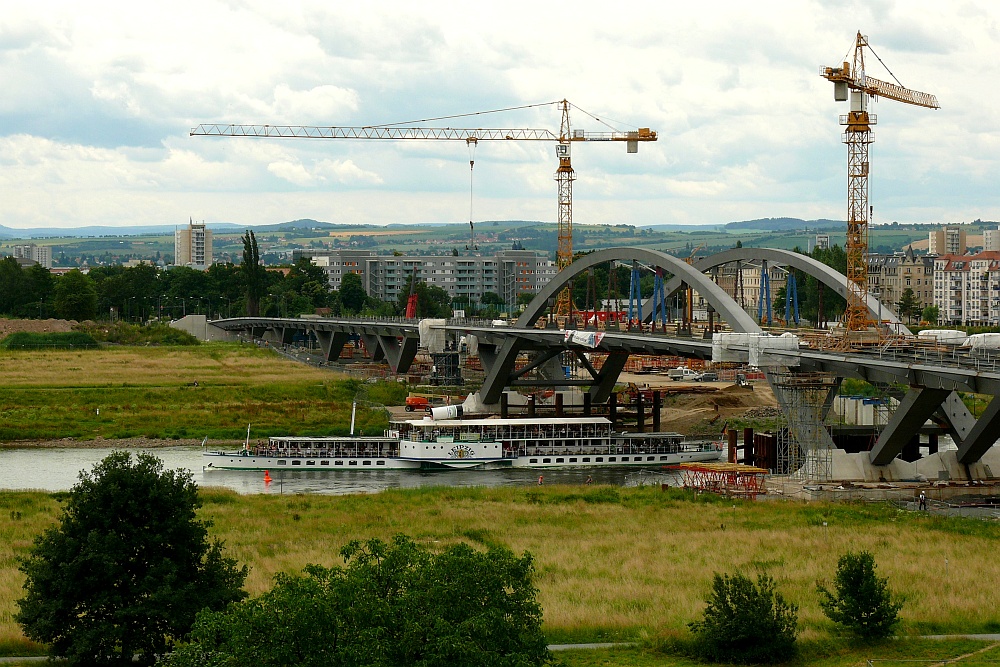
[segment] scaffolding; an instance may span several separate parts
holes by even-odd
[[[732,463],[683,463],[667,468],[681,472],[683,488],[692,489],[698,492],[710,492],[728,497],[755,500],[758,495],[766,494],[765,479],[768,469]]]
[[[815,482],[824,482],[832,479],[832,463],[834,444],[824,422],[839,384],[835,376],[824,373],[786,372],[768,372],[771,385],[787,417],[787,427],[779,431],[776,449],[776,472],[801,480]]]

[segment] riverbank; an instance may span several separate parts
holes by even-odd
[[[909,635],[990,632],[1000,626],[1000,612],[993,603],[993,584],[1000,576],[994,557],[1000,530],[993,522],[921,515],[884,504],[832,504],[783,501],[760,503],[733,501],[655,487],[559,486],[540,487],[403,489],[368,495],[240,495],[220,490],[204,489],[202,516],[213,522],[212,535],[225,541],[228,553],[252,568],[246,586],[253,595],[268,589],[275,572],[297,572],[308,563],[337,566],[339,548],[351,540],[405,533],[434,548],[462,541],[480,547],[497,543],[534,554],[546,632],[553,643],[630,640],[683,631],[700,613],[714,572],[766,572],[774,576],[782,593],[799,607],[804,640],[830,638],[833,628],[819,609],[815,581],[832,579],[838,557],[848,550],[867,549],[875,554],[880,572],[905,599],[902,632]],[[35,536],[54,522],[61,508],[51,494],[0,491],[0,619],[0,646],[15,646],[24,640],[10,618],[23,580],[15,564],[28,550]]]

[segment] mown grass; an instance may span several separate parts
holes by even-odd
[[[351,402],[357,395],[376,396],[375,403],[402,403],[406,389],[393,383],[381,383],[393,386],[369,385],[283,359],[272,352],[252,346],[232,344],[209,344],[195,347],[116,348],[82,351],[0,352],[0,442],[67,438],[202,438],[234,440],[245,438],[247,424],[252,422],[255,432],[306,435],[343,435],[349,431]],[[370,434],[381,432],[388,422],[383,412],[360,409],[356,428]]]
[[[841,639],[799,641],[799,656],[786,664],[792,667],[808,665],[815,667],[863,667],[867,660],[874,660],[873,667],[931,667],[933,662],[951,660],[980,651],[996,643],[967,639],[932,640],[908,638],[871,645],[864,645]],[[559,651],[554,654],[557,661],[566,667],[691,667],[705,664],[644,643],[637,646],[627,646],[590,650],[575,650]],[[995,661],[997,657],[995,650],[982,652],[965,659],[962,663],[972,665],[986,661]]]
[[[373,495],[339,496],[242,496],[218,489],[204,489],[202,515],[215,523],[212,532],[226,542],[228,553],[252,568],[246,586],[253,595],[268,589],[275,572],[298,572],[305,564],[340,565],[339,550],[347,541],[405,533],[436,549],[459,541],[478,545],[501,544],[534,554],[547,635],[555,643],[632,640],[676,635],[701,614],[713,572],[767,572],[775,578],[782,593],[798,605],[803,640],[821,646],[837,633],[819,609],[815,581],[832,578],[838,557],[848,549],[874,552],[880,571],[906,600],[901,631],[905,635],[995,632],[1000,626],[1000,611],[993,602],[1000,572],[994,556],[1000,543],[1000,525],[965,519],[935,519],[878,505],[802,504],[788,501],[736,502],[693,502],[688,492],[662,492],[654,488],[556,487],[452,488],[395,490]],[[17,641],[21,634],[10,618],[22,582],[15,559],[25,554],[35,536],[53,522],[59,507],[47,493],[0,492],[0,647]],[[21,512],[20,520],[6,522],[9,511]]]

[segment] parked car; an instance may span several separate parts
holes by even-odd
[[[714,382],[718,381],[718,374],[714,372],[702,372],[698,377],[694,378],[696,381],[705,382]]]

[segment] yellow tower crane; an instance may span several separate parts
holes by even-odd
[[[301,126],[209,123],[199,125],[190,131],[190,136],[217,136],[275,138],[415,140],[450,140],[464,141],[468,145],[476,145],[481,141],[547,141],[556,142],[557,169],[555,175],[558,194],[558,229],[557,266],[560,271],[573,262],[572,231],[572,184],[576,177],[571,162],[571,144],[575,142],[626,142],[628,153],[637,153],[639,142],[657,141],[657,133],[647,128],[625,131],[590,132],[570,129],[570,103],[565,99],[559,102],[527,105],[519,109],[556,104],[562,113],[559,134],[546,129],[518,128],[463,128],[410,126],[416,123],[439,121],[513,110],[513,108],[454,115],[404,123],[364,126]],[[556,312],[564,316],[570,312],[570,293],[568,287],[559,295]]]
[[[848,290],[844,322],[846,333],[845,340],[850,340],[851,332],[868,330],[873,324],[867,306],[868,284],[867,258],[868,250],[868,227],[871,210],[869,203],[869,145],[875,140],[870,127],[876,123],[876,115],[868,113],[868,100],[882,97],[918,106],[936,109],[940,107],[934,95],[907,89],[897,79],[895,84],[879,80],[867,75],[865,69],[865,47],[881,62],[871,48],[867,38],[859,32],[856,37],[852,62],[844,61],[840,67],[822,67],[819,74],[835,84],[835,101],[847,101],[850,96],[850,112],[840,116],[840,124],[846,126],[842,141],[848,146],[848,212],[846,245]]]

